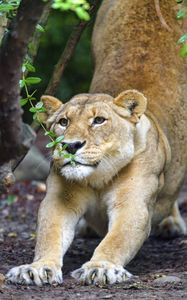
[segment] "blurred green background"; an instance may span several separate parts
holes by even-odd
[[[50,15],[44,32],[41,37],[40,46],[34,64],[36,71],[33,75],[41,78],[42,82],[31,88],[31,91],[37,89],[36,97],[39,101],[41,95],[44,93],[53,71],[53,69],[59,58],[73,29],[80,21],[73,12],[63,12],[52,10]],[[68,101],[73,95],[80,93],[88,92],[93,72],[93,64],[91,52],[91,36],[94,22],[93,18],[89,23],[83,33],[72,58],[66,68],[58,90],[55,96],[56,96],[64,102]],[[30,107],[26,105],[24,108],[24,120],[29,123],[32,122],[32,114],[28,111]],[[32,76],[31,72],[30,76]]]
[[[45,33],[42,34],[42,36],[38,54],[34,63],[37,71],[36,75],[42,78],[42,82],[38,87],[38,94],[40,95],[44,92],[48,82],[53,70],[53,68],[57,61],[64,48],[67,41],[72,31],[74,26],[80,22],[74,13],[70,12],[66,13],[53,10],[48,20],[47,25],[45,29]],[[93,65],[91,55],[91,36],[93,24],[92,20],[83,33],[80,41],[76,49],[75,53],[65,71],[58,90],[56,96],[66,101],[73,95],[82,92],[86,92],[88,91],[93,71]]]

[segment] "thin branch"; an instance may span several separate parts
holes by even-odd
[[[45,93],[50,95],[54,95],[58,87],[65,69],[70,60],[73,55],[73,54],[83,32],[87,25],[87,22],[80,22],[74,29],[72,33],[69,38],[65,48],[59,60],[54,69],[53,74],[46,90]]]
[[[162,14],[160,7],[160,0],[154,0],[155,7],[157,15],[160,21],[162,26],[170,32],[172,32],[172,30],[168,25],[165,20]]]
[[[41,0],[22,0],[15,18],[11,23],[9,32],[6,38],[2,43],[0,51],[0,96],[1,94],[0,103],[0,164],[4,163],[16,157],[21,153],[21,135],[22,121],[21,116],[22,112],[19,103],[20,94],[19,81],[21,77],[21,67],[27,50],[28,44],[35,30],[36,25],[41,16],[46,3]]]
[[[84,30],[90,22],[81,21],[78,25],[76,25],[69,38],[67,42],[63,52],[58,61],[55,67],[51,78],[47,88],[45,92],[45,94],[54,95],[56,92],[66,67],[74,53],[77,45]],[[98,0],[95,0],[91,7],[89,13],[91,18],[95,13],[99,3],[102,1]]]

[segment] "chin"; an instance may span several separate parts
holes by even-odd
[[[62,176],[64,176],[67,180],[76,181],[81,181],[87,178],[91,175],[92,175],[94,171],[94,167],[90,166],[77,165],[75,166],[67,165],[67,166],[62,167],[60,172]]]

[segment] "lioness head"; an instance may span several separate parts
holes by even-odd
[[[80,94],[73,97],[68,103],[64,104],[54,97],[48,96],[42,96],[42,100],[47,111],[43,116],[48,127],[55,132],[56,136],[64,135],[63,145],[67,143],[65,153],[69,153],[74,155],[74,164],[72,165],[70,158],[57,155],[59,154],[54,148],[53,159],[55,165],[59,170],[62,176],[65,176],[68,180],[85,181],[93,185],[98,185],[106,183],[131,161],[138,149],[141,138],[142,131],[146,132],[144,122],[142,121],[145,116],[143,116],[147,105],[147,101],[143,94],[135,90],[128,90],[122,93],[116,99],[106,94]],[[138,145],[135,144],[139,139]]]

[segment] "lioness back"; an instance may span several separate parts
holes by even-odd
[[[123,0],[116,0],[114,1],[104,0],[98,14],[93,36],[93,46],[95,61],[95,71],[90,90],[92,92],[104,92],[115,96],[122,91],[126,89],[134,88],[144,93],[148,100],[148,109],[156,118],[159,124],[166,135],[171,148],[171,162],[165,178],[165,193],[175,194],[182,182],[186,173],[187,159],[187,92],[187,79],[186,64],[183,58],[179,54],[179,48],[176,42],[181,33],[180,25],[178,24],[176,19],[175,0],[160,2],[161,11],[167,23],[171,27],[171,32],[162,26],[155,9],[154,1],[144,0],[137,0],[133,1]]]

